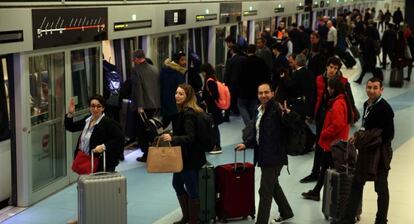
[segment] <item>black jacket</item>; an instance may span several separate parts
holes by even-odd
[[[254,148],[254,163],[261,167],[272,167],[289,164],[286,151],[286,130],[292,117],[298,117],[299,115],[292,110],[287,116],[286,114],[282,115],[282,112],[277,101],[271,98],[266,105],[265,111],[261,119],[259,127],[259,143],[256,142],[256,128],[255,123],[248,127],[254,128],[254,131],[247,131],[249,136],[244,136],[244,144],[249,148]]]
[[[257,89],[259,85],[265,82],[270,82],[270,72],[264,60],[253,54],[246,57],[242,65],[241,75],[239,79],[239,90],[238,98],[245,99],[257,99]]]
[[[198,169],[206,163],[205,153],[198,147],[196,137],[196,133],[197,129],[196,124],[196,114],[193,110],[188,108],[184,108],[184,110],[179,113],[177,118],[173,122],[173,128],[172,145],[177,145],[181,146],[183,163],[184,165],[183,170]]]
[[[104,116],[98,124],[94,128],[92,134],[90,138],[89,147],[89,155],[92,149],[94,149],[97,145],[104,144],[106,148],[106,166],[108,170],[113,170],[119,163],[119,157],[120,159],[123,152],[124,138],[120,125],[109,117]],[[86,119],[90,116],[88,116],[83,119],[74,122],[73,118],[69,118],[65,115],[65,127],[67,131],[73,132],[82,131],[86,124]],[[103,171],[103,158],[102,154],[93,154],[100,158],[99,161],[98,171]],[[74,159],[79,149],[79,144],[80,140],[79,139],[75,150]]]

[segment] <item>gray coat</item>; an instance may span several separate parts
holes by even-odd
[[[146,63],[142,64],[136,64],[133,70],[133,73],[131,77],[132,85],[132,94],[131,99],[133,108],[136,109],[141,106],[144,109],[160,109],[160,75],[158,69],[153,65]]]

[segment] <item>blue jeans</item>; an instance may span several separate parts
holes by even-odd
[[[194,199],[195,199],[199,198],[198,185],[198,170],[196,169],[191,169],[189,170],[183,170],[182,172],[178,173],[174,173],[173,176],[172,184],[176,192],[177,196],[188,194],[189,198]]]

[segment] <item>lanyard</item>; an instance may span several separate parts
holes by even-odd
[[[366,119],[372,110],[375,104],[376,104],[382,99],[381,95],[377,100],[370,104],[365,108],[364,115],[362,119],[362,128],[365,129],[365,123]]]

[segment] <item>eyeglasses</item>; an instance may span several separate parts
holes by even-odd
[[[96,108],[98,109],[102,108],[102,105],[95,105],[93,104],[88,107],[92,108]]]

